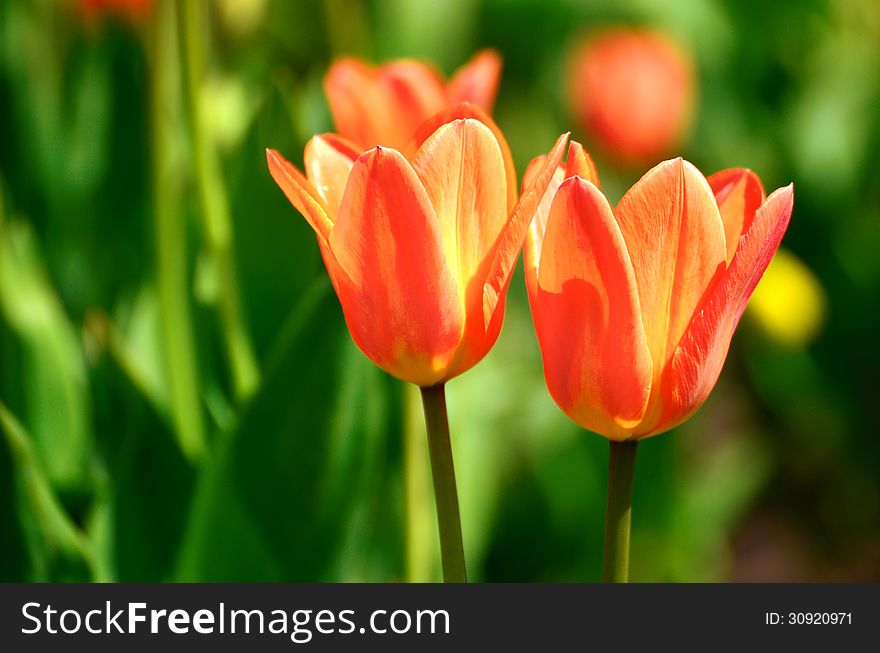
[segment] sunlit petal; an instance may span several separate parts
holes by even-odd
[[[739,245],[741,234],[748,230],[757,209],[765,201],[765,193],[760,180],[752,171],[742,168],[734,168],[717,172],[706,179],[715,195],[724,226],[727,250],[726,259],[729,265]]]
[[[333,223],[329,216],[330,211],[327,205],[318,192],[300,171],[275,150],[267,149],[267,161],[271,175],[288,199],[306,219],[318,235],[321,240],[328,242]]]
[[[742,236],[738,250],[729,267],[703,301],[675,352],[671,364],[665,373],[663,398],[665,406],[663,422],[668,429],[684,420],[702,404],[715,384],[725,360],[732,336],[750,296],[777,249],[788,225],[793,207],[793,185],[774,191],[757,211],[751,224]]]
[[[624,241],[607,200],[593,184],[574,176],[562,184],[553,201],[543,244],[543,253],[538,270],[534,310],[536,330],[542,350],[547,385],[558,404],[579,424],[615,439],[626,439],[641,420],[648,401],[652,376],[652,365],[642,324],[634,274]]]
[[[396,151],[377,147],[361,155],[353,166],[330,240],[330,247],[344,274],[337,289],[349,328],[356,343],[376,364],[395,376],[420,385],[431,385],[441,380],[461,338],[463,323],[462,300],[454,273],[447,265],[438,218],[420,181],[406,160]]]
[[[477,105],[487,112],[492,110],[497,92],[502,66],[502,58],[497,51],[490,49],[484,49],[475,54],[472,59],[458,70],[450,81],[447,88],[447,96],[450,103],[470,102]]]
[[[641,302],[642,316],[656,375],[662,370],[682,336],[707,288],[725,262],[725,244],[723,226],[714,197],[705,179],[695,167],[679,158],[661,163],[650,171],[625,194],[614,211],[632,261]]]
[[[360,153],[356,145],[340,136],[333,134],[316,135],[306,144],[304,155],[304,165],[307,177],[326,204],[331,214],[329,219],[334,220],[340,204],[348,176],[354,161]]]

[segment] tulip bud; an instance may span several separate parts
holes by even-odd
[[[695,94],[695,83],[690,58],[685,50],[663,34],[647,30],[613,29],[588,38],[576,47],[570,64],[569,83],[569,97],[577,121],[611,156],[624,163],[638,163],[657,159],[675,149],[689,123]]]

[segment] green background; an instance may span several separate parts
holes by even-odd
[[[197,33],[187,32],[183,8],[159,1],[144,20],[84,15],[73,2],[0,0],[0,488],[0,580],[394,581],[439,579],[438,549],[418,396],[370,364],[350,341],[311,232],[268,176],[264,148],[277,148],[297,164],[309,136],[332,128],[320,81],[334,55],[353,54],[375,61],[404,55],[430,59],[448,75],[482,46],[498,48],[505,64],[495,116],[511,144],[518,170],[575,124],[565,102],[566,58],[578,34],[610,24],[649,25],[669,32],[694,52],[700,88],[694,122],[679,151],[706,173],[741,164],[758,171],[768,189],[795,182],[795,211],[784,243],[818,278],[827,311],[815,338],[793,343],[773,337],[746,313],[717,388],[701,411],[684,426],[640,445],[634,502],[632,578],[644,581],[781,580],[880,581],[880,301],[880,6],[872,0],[678,1],[413,0],[296,2],[237,0],[211,2]],[[547,394],[520,271],[516,272],[500,342],[482,363],[447,386],[469,576],[484,581],[593,581],[599,578],[608,442],[569,423]],[[595,148],[603,184],[613,202],[645,171],[617,166]],[[193,84],[179,50],[180,40],[204,55]],[[222,314],[236,299],[227,271],[234,268],[244,336]],[[230,361],[252,348],[260,375]],[[193,147],[190,110],[199,103],[201,144]]]

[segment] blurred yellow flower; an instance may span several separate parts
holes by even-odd
[[[818,334],[824,322],[827,306],[826,293],[816,276],[802,261],[784,247],[777,252],[751,298],[747,311],[751,318],[778,344],[793,348],[801,348],[809,344]]]
[[[211,139],[222,149],[228,151],[234,148],[244,136],[258,107],[258,103],[239,78],[228,75],[213,75],[206,78],[200,88],[200,101],[203,107],[203,118],[206,124],[206,130]]]
[[[268,0],[218,0],[217,4],[219,8],[222,25],[228,33],[236,37],[243,38],[254,34],[264,22],[268,8]]]

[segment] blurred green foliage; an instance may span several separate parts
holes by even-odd
[[[440,577],[419,407],[401,385],[372,366],[351,343],[309,228],[273,184],[265,166],[264,148],[275,147],[296,162],[309,136],[333,128],[320,86],[333,55],[428,58],[448,73],[480,47],[495,46],[506,59],[496,116],[511,145],[519,172],[573,123],[566,104],[565,59],[578,35],[611,23],[653,25],[673,35],[693,50],[701,84],[695,124],[681,152],[707,173],[740,164],[758,171],[769,190],[794,180],[797,206],[784,245],[811,269],[827,297],[827,317],[814,341],[785,344],[747,318],[736,336],[722,379],[706,405],[690,423],[640,446],[636,477],[632,576],[639,580],[880,580],[880,347],[876,333],[880,309],[880,8],[874,0],[660,1],[412,0],[346,1],[216,0],[187,17],[181,5],[159,0],[147,20],[82,14],[75,2],[0,0],[0,481],[0,580],[432,580]],[[486,359],[447,388],[470,576],[477,580],[596,580],[600,569],[607,443],[571,425],[547,395],[520,274],[516,275],[501,340]],[[596,151],[603,186],[615,200],[643,171],[617,168]],[[240,345],[256,363],[258,381],[241,386]],[[194,74],[185,67],[195,42],[200,59]],[[228,309],[231,277],[241,306]]]

